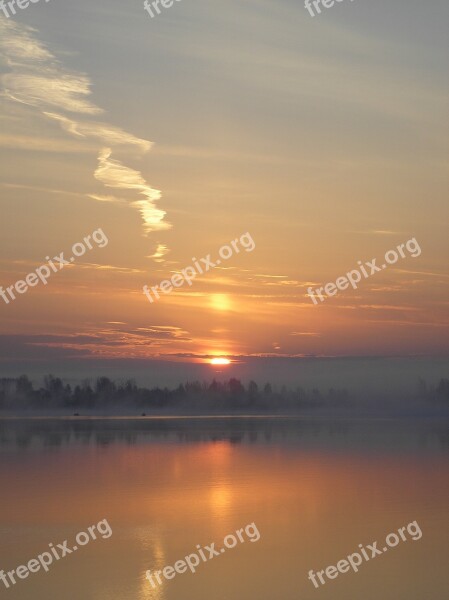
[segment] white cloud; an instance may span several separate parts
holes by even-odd
[[[96,179],[101,182],[107,187],[134,190],[143,195],[146,199],[135,200],[130,203],[140,211],[144,224],[144,228],[147,233],[153,231],[158,231],[171,228],[170,224],[164,221],[166,212],[160,209],[155,206],[155,201],[159,200],[161,196],[161,192],[151,187],[142,176],[140,172],[130,168],[118,161],[110,158],[112,152],[110,148],[104,148],[100,153],[98,159],[99,165],[95,172]]]
[[[95,138],[101,140],[102,144],[115,145],[126,145],[137,146],[142,152],[148,152],[153,144],[150,141],[138,138],[117,127],[101,122],[78,122],[58,114],[45,112],[45,115],[59,122],[64,130],[73,135],[81,137]]]
[[[120,128],[105,122],[83,120],[79,121],[60,113],[62,111],[89,116],[105,112],[89,100],[91,93],[91,81],[85,74],[69,72],[44,44],[35,38],[36,29],[0,18],[0,48],[3,52],[4,57],[3,61],[10,70],[0,77],[3,89],[2,95],[11,101],[36,108],[43,115],[58,122],[64,131],[78,139],[97,140],[103,146],[109,146],[100,151],[98,167],[93,175],[107,187],[135,190],[144,197],[130,201],[108,195],[94,194],[88,196],[95,200],[130,205],[138,209],[142,217],[146,233],[167,229],[172,226],[164,221],[165,212],[155,206],[155,202],[161,198],[161,192],[149,186],[139,171],[127,167],[117,160],[110,159],[112,151],[109,147],[121,146],[130,146],[144,153],[150,150],[152,142],[137,137]],[[11,135],[5,142],[9,145],[15,146]],[[18,139],[17,144],[22,148],[24,139]]]
[[[146,257],[152,259],[156,262],[164,262],[163,256],[164,257],[169,251],[169,250],[166,245],[162,244],[158,244],[155,252],[151,255],[150,255]]]
[[[35,30],[26,26],[0,19],[0,45],[6,65],[10,68],[10,72],[2,75],[3,92],[6,97],[24,104],[42,109],[54,107],[72,112],[88,114],[97,114],[103,111],[85,98],[91,94],[89,78],[83,74],[72,73],[65,69],[49,50],[33,36]]]

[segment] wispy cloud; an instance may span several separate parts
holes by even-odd
[[[77,122],[59,114],[46,112],[44,114],[60,123],[61,127],[66,131],[75,136],[99,139],[103,144],[114,145],[128,145],[138,147],[141,151],[145,152],[149,151],[153,144],[151,141],[138,138],[117,127],[101,122]]]
[[[65,190],[58,189],[54,189],[38,186],[21,184],[11,183],[6,183],[0,183],[4,187],[14,189],[20,189],[38,191],[43,192],[47,194],[53,194],[60,195],[62,194],[77,197],[79,198],[82,194],[80,193],[72,192]]]
[[[98,201],[117,203],[134,207],[140,212],[143,220],[145,233],[167,229],[172,226],[164,221],[166,213],[155,206],[155,202],[161,198],[161,192],[151,187],[139,172],[126,166],[119,161],[111,159],[112,147],[129,147],[142,153],[149,151],[152,145],[150,141],[136,137],[120,128],[105,122],[78,120],[60,113],[62,111],[87,116],[97,115],[105,111],[90,101],[91,89],[91,82],[86,74],[69,72],[43,43],[36,38],[36,29],[0,18],[0,48],[3,52],[5,64],[10,70],[1,76],[3,96],[12,101],[36,108],[42,115],[59,123],[64,131],[80,140],[83,138],[100,142],[98,166],[94,174],[95,178],[107,187],[134,190],[144,197],[130,201],[112,196],[91,193],[87,196]],[[14,143],[10,138],[8,144]]]
[[[406,235],[405,232],[401,231],[388,230],[376,229],[372,229],[370,230],[363,230],[351,231],[348,233],[354,233],[364,235],[390,236],[393,235]]]
[[[161,350],[166,352],[173,342],[183,345],[190,345],[192,340],[188,332],[178,327],[172,326],[157,325],[143,328],[125,328],[121,322],[111,322],[115,327],[77,333],[32,335],[28,336],[22,336],[23,344],[27,346],[43,347],[69,351],[75,355],[94,356],[106,358],[132,357],[137,358],[149,358],[157,356]]]
[[[12,71],[2,76],[2,80],[5,96],[18,102],[44,110],[53,107],[73,112],[87,114],[97,114],[103,112],[100,108],[91,103],[87,98],[91,94],[89,78],[84,74],[72,73],[65,69],[50,51],[39,41],[34,36],[35,30],[17,23],[0,18],[0,46],[6,63]]]
[[[160,209],[155,206],[155,201],[161,198],[161,192],[149,186],[139,171],[129,168],[117,160],[111,159],[111,148],[104,148],[100,153],[98,159],[99,165],[95,172],[95,177],[106,186],[114,188],[135,190],[144,196],[146,200],[136,200],[131,202],[132,206],[136,207],[140,212],[144,223],[145,232],[158,231],[172,227],[164,219],[166,212]]]
[[[298,336],[303,336],[318,337],[322,335],[321,333],[315,332],[295,332],[295,331],[288,334],[291,336],[300,337]]]
[[[408,270],[396,268],[395,271],[405,274],[410,275],[420,275],[432,277],[445,278],[449,278],[449,274],[439,272],[435,272]]]
[[[88,197],[97,201],[102,202],[107,202],[122,205],[126,205],[128,204],[126,200],[110,195],[92,194],[88,194]]]
[[[79,268],[84,269],[104,271],[113,271],[119,273],[134,274],[138,274],[145,273],[146,271],[139,269],[128,267],[120,267],[113,265],[102,264],[92,263],[82,263],[78,265]]]
[[[166,245],[162,244],[158,244],[155,252],[151,255],[150,255],[146,257],[152,259],[156,262],[163,262],[164,260],[163,258],[167,253],[169,251]]]

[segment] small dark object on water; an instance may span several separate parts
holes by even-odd
[[[146,416],[146,413],[142,413],[141,416],[144,416],[142,417]]]
[[[79,413],[74,413],[74,415],[72,416],[78,417],[79,415]]]

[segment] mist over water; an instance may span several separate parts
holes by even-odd
[[[415,390],[420,378],[434,385],[442,378],[449,377],[449,363],[447,358],[408,357],[314,358],[236,358],[230,366],[218,368],[205,363],[133,360],[95,360],[83,361],[74,359],[71,363],[53,361],[9,363],[5,359],[2,364],[2,377],[17,377],[25,373],[37,384],[42,383],[44,375],[51,373],[62,378],[73,385],[87,378],[94,379],[103,375],[115,380],[133,378],[138,385],[147,386],[174,387],[187,381],[198,381],[224,380],[233,377],[246,383],[252,380],[263,386],[267,381],[276,386],[317,388],[321,390],[331,388],[343,388],[362,396],[411,394]]]

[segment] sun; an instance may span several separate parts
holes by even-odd
[[[212,294],[210,297],[210,305],[213,310],[225,312],[230,310],[232,306],[231,297],[227,294],[220,293],[218,294]]]
[[[225,358],[214,358],[210,360],[210,364],[213,365],[228,365],[232,362],[229,359]]]

